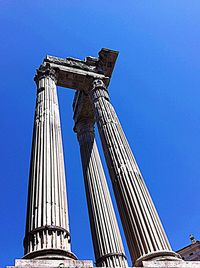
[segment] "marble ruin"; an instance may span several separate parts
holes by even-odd
[[[126,256],[106,180],[95,139],[94,126],[97,125],[119,212],[131,257],[133,266],[140,267],[191,267],[189,263],[184,262],[177,253],[172,250],[156,210],[130,147],[109,96],[108,87],[118,55],[117,51],[106,49],[101,49],[98,58],[88,57],[84,60],[47,56],[36,72],[35,80],[37,87],[37,94],[32,145],[27,212],[26,228],[24,242],[24,258],[16,260],[15,267],[21,268],[30,267],[94,267],[93,261],[79,260],[71,250],[71,242],[68,215],[66,184],[58,99],[56,85],[76,90],[73,104],[74,118],[74,128],[80,147],[83,174],[85,185],[95,257],[96,267],[128,267]]]

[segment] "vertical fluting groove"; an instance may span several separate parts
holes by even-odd
[[[80,145],[80,149],[86,194],[92,235],[94,249],[96,262],[96,266],[107,267],[127,267],[127,263],[121,238],[115,214],[109,192],[99,154],[94,136],[94,121],[90,117],[86,119],[86,117],[80,113],[77,120],[75,118],[75,125],[74,129],[77,134],[78,140]],[[77,117],[76,112],[73,118]],[[84,111],[84,115],[88,113]]]
[[[26,232],[24,242],[25,255],[24,258],[30,258],[45,257],[49,254],[57,258],[64,259],[68,258],[77,259],[70,251],[70,239],[68,219],[65,177],[64,162],[61,131],[58,101],[56,89],[56,71],[42,65],[37,72],[36,81],[38,87],[34,123],[33,137],[31,158],[30,169],[27,214]],[[44,254],[42,250],[46,250]]]
[[[134,265],[140,265],[142,260],[163,257],[170,259],[177,258],[178,256],[171,248],[151,198],[129,145],[114,109],[109,100],[109,96],[106,88],[102,80],[95,80],[90,95],[101,140],[106,160],[113,186],[114,191],[126,237],[132,260]]]

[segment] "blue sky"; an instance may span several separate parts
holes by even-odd
[[[174,251],[190,243],[188,237],[191,232],[200,240],[200,204],[199,200],[200,178],[199,162],[200,158],[200,49],[200,30],[199,1],[174,0],[162,1],[158,0],[96,1],[84,0],[64,1],[21,1],[4,1],[0,0],[0,44],[1,62],[0,66],[1,118],[0,145],[1,180],[0,207],[0,262],[2,267],[13,264],[15,259],[23,256],[23,247],[29,166],[36,91],[33,79],[36,69],[42,61],[46,54],[62,57],[76,57],[82,59],[87,55],[96,56],[101,47],[107,47],[120,52],[109,88],[112,102],[116,110],[161,218]],[[72,246],[73,252],[81,259],[94,259],[84,189],[78,143],[73,132],[72,108],[73,90],[58,88],[65,154]],[[102,160],[107,174],[106,165],[101,151]],[[102,149],[98,139],[99,150]],[[110,187],[109,176],[107,176]]]

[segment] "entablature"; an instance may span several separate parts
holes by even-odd
[[[87,91],[91,84],[94,79],[102,79],[107,86],[108,86],[119,52],[103,48],[98,54],[100,56],[97,58],[91,56],[87,57],[83,60],[72,58],[61,58],[47,55],[42,64],[38,70],[46,67],[51,68],[57,71],[57,85],[63,87],[79,90]]]

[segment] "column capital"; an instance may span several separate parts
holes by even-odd
[[[98,78],[99,79],[94,79],[92,84],[92,88],[99,88],[107,90],[106,86],[103,80]]]
[[[83,133],[84,132],[89,132],[87,131],[94,133],[94,121],[91,120],[89,121],[85,118],[82,119],[76,122],[75,126],[74,127],[74,133],[75,131],[78,135]]]
[[[74,132],[78,133],[77,134],[77,137],[80,144],[82,144],[85,140],[83,136],[90,134],[90,137],[94,137],[92,139],[95,137],[94,126],[94,122],[92,121],[87,121],[87,119],[82,119],[84,120],[80,120],[77,122],[76,123],[74,127]]]
[[[83,133],[89,132],[94,135],[94,126],[95,122],[94,115],[90,100],[89,96],[83,92],[79,91],[77,91],[75,95],[73,104],[74,116],[73,115],[74,123],[74,132],[76,132],[79,138]]]
[[[58,70],[54,69],[48,64],[41,64],[39,68],[36,70],[36,74],[34,78],[34,80],[38,86],[38,84],[39,80],[43,78],[49,77],[54,80],[55,83],[57,83],[58,74]]]
[[[108,91],[106,85],[102,79],[94,79],[92,83],[91,89],[89,93],[91,98],[92,102],[95,102],[95,100],[100,98],[101,97],[102,97],[109,101],[110,99]]]

